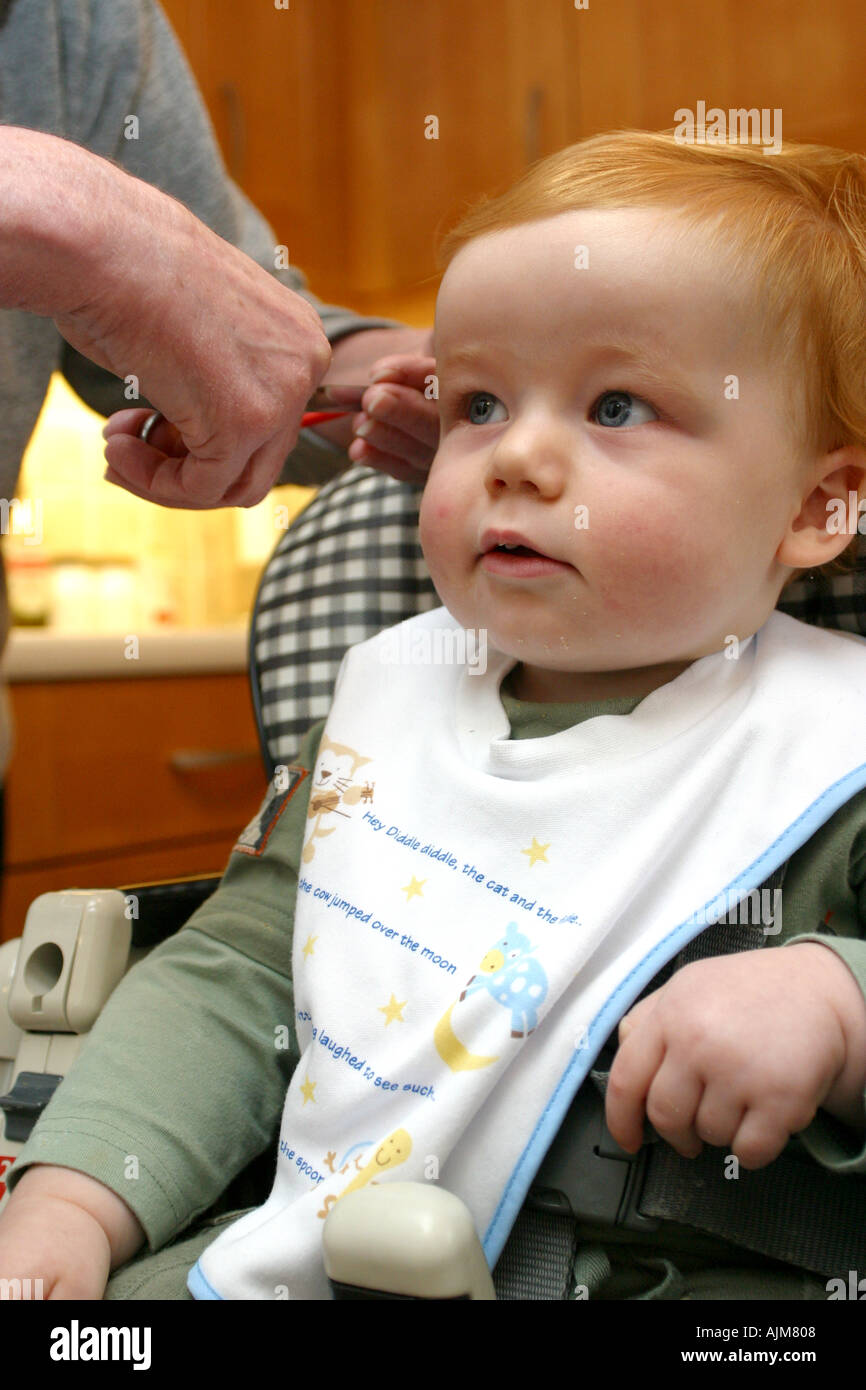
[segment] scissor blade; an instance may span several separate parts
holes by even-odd
[[[319,387],[308,400],[305,410],[309,412],[326,410],[332,407],[336,410],[343,410],[348,411],[360,408],[362,397],[368,386],[344,385],[333,384]]]

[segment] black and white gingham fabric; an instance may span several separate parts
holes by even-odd
[[[840,629],[866,636],[866,534],[858,538],[857,566],[850,572],[830,578],[820,575],[797,579],[788,586],[777,605],[778,609],[796,618],[820,627]]]
[[[439,605],[418,540],[418,517],[422,488],[395,480],[370,468],[354,467],[320,489],[277,546],[264,571],[252,619],[250,641],[250,675],[263,752],[269,776],[277,763],[291,761],[308,729],[327,714],[339,664],[346,649],[389,626]],[[866,535],[860,539],[858,568],[845,576],[803,578],[788,586],[778,609],[817,626],[838,628],[866,635]]]
[[[440,605],[418,541],[418,515],[422,489],[365,467],[354,467],[323,487],[285,533],[264,570],[256,601],[250,633],[250,678],[268,776],[277,763],[291,761],[308,729],[327,714],[340,661],[347,648],[394,624]]]

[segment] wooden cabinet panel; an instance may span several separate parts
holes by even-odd
[[[431,304],[436,281],[434,250],[437,234],[455,221],[465,204],[507,185],[533,160],[592,133],[626,127],[671,129],[675,111],[703,100],[710,106],[783,109],[783,135],[858,149],[866,148],[866,108],[861,97],[866,35],[858,0],[826,0],[820,7],[792,6],[783,0],[733,0],[696,10],[692,0],[605,0],[580,9],[570,0],[292,0],[290,9],[237,4],[237,0],[164,0],[199,81],[232,172],[269,219],[318,294],[373,312],[386,312],[410,292],[429,285]],[[424,119],[431,114],[439,118],[439,140],[424,139]]]
[[[571,139],[577,90],[574,75],[581,16],[558,0],[439,0],[433,4],[390,0],[293,0],[290,10],[238,6],[235,0],[167,0],[165,8],[186,50],[214,122],[230,171],[268,218],[317,294],[369,308],[371,299],[398,295],[436,277],[434,251],[437,228],[456,219],[465,203],[496,186],[506,186],[533,160]],[[425,139],[425,118],[432,115],[439,120],[439,139]]]
[[[276,10],[271,2],[251,7],[233,0],[170,0],[164,7],[186,52],[209,111],[231,175],[270,221],[279,244],[287,244],[291,261],[305,271],[317,293],[327,298],[344,278],[339,271],[351,233],[346,202],[348,146],[344,136],[346,96],[343,56],[345,0],[294,0],[290,10]]]
[[[266,785],[246,674],[215,674],[200,676],[12,684],[10,688],[16,739],[5,790],[5,879],[2,906],[3,934],[18,934],[27,904],[39,893],[65,887],[112,886],[144,879],[222,872],[232,845],[263,799]]]
[[[11,686],[16,739],[7,785],[6,864],[16,866],[174,841],[194,836],[211,837],[243,826],[267,789],[245,675],[212,676],[20,684]],[[193,767],[199,754],[215,759],[215,766]]]

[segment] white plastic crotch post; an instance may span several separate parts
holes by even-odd
[[[439,1187],[418,1182],[372,1185],[340,1198],[324,1222],[323,1247],[325,1269],[330,1281],[366,1292],[422,1299],[495,1299],[494,1286],[470,1212],[457,1196]]]

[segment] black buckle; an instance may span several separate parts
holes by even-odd
[[[575,1219],[615,1224],[634,1231],[651,1231],[659,1228],[660,1220],[642,1214],[639,1209],[650,1148],[647,1142],[635,1154],[627,1153],[614,1139],[605,1123],[604,1100],[591,1079],[587,1078],[580,1088],[536,1175],[535,1181],[527,1196],[527,1205],[559,1215],[568,1215]]]
[[[0,1097],[0,1111],[6,1112],[5,1136],[8,1141],[26,1143],[36,1122],[62,1080],[62,1075],[22,1071],[17,1075],[12,1091]]]

